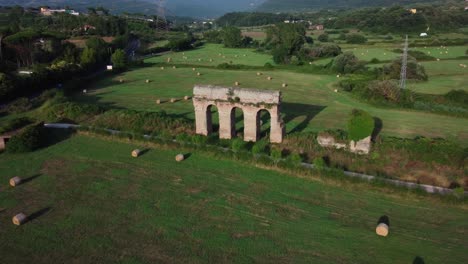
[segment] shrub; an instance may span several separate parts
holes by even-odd
[[[126,56],[125,51],[121,49],[118,49],[112,54],[111,59],[114,69],[119,70],[124,70],[127,66],[127,60]]]
[[[368,113],[362,110],[354,109],[351,114],[350,118],[348,122],[348,139],[351,140],[358,141],[372,135],[375,127],[375,123],[373,117]]]
[[[289,163],[295,166],[297,166],[301,164],[303,160],[300,154],[296,153],[292,153],[294,154],[289,155],[287,159]]]
[[[45,128],[43,127],[43,123],[38,124],[34,125],[28,127],[23,131],[19,134],[12,137],[8,143],[6,147],[7,152],[12,153],[19,153],[30,152],[35,150],[43,146],[44,146],[44,141],[46,138]]]
[[[313,160],[313,164],[315,169],[322,170],[326,168],[327,168],[327,164],[323,158],[322,157],[318,157]]]
[[[352,34],[350,34],[346,36],[347,43],[352,44],[362,44],[366,42],[367,42],[367,38],[362,35],[354,33]]]
[[[410,79],[427,81],[428,77],[423,66],[418,63],[415,58],[408,56],[407,73],[407,78]],[[396,59],[390,64],[384,66],[382,70],[382,74],[388,79],[400,79],[401,68],[402,64],[401,59]]]
[[[5,124],[0,127],[0,134],[3,133],[15,130],[23,127],[32,123],[32,120],[28,118],[24,117],[20,117],[22,118],[17,118],[10,120]]]
[[[331,69],[336,72],[344,74],[353,73],[364,69],[364,63],[360,62],[356,56],[351,52],[346,52],[342,54],[341,54],[334,58],[331,64]]]
[[[373,81],[369,83],[368,87],[370,94],[371,98],[375,99],[379,99],[382,98],[387,101],[396,102],[400,100],[401,89],[397,86],[396,82],[391,80],[386,80],[382,81]]]
[[[193,135],[192,138],[192,143],[197,144],[195,145],[199,145],[201,146],[206,145],[208,138],[206,136],[198,135]]]
[[[220,44],[224,41],[223,40],[222,36],[221,31],[213,30],[212,31],[208,31],[204,33],[203,32],[204,39],[209,43],[213,43]]]
[[[468,105],[468,92],[467,92],[463,90],[453,90],[449,92],[443,97],[452,102],[459,103],[459,104]]]
[[[17,114],[26,112],[32,109],[33,107],[32,103],[31,102],[28,98],[20,98],[7,105],[6,110],[8,113],[13,114]]]
[[[315,57],[334,57],[342,53],[341,47],[335,44],[326,44],[316,47],[314,47],[310,52],[310,56]]]
[[[272,149],[270,155],[274,160],[278,160],[282,159],[282,150],[280,149]]]
[[[46,121],[54,122],[59,121],[65,119],[72,120],[76,122],[84,120],[97,115],[103,112],[103,109],[96,105],[88,104],[81,104],[73,102],[65,102],[63,103],[53,104],[43,109]]]
[[[244,150],[246,150],[247,146],[247,142],[240,138],[237,138],[232,141],[231,147],[234,152],[238,152]]]
[[[254,144],[252,148],[252,153],[255,155],[262,154],[267,154],[269,145],[268,141],[264,140],[260,140]]]
[[[167,45],[167,47],[173,51],[181,51],[193,49],[192,44],[193,39],[189,37],[185,37],[183,38],[179,38],[171,39]]]
[[[318,40],[321,42],[328,42],[329,40],[329,35],[325,33],[320,35],[319,34]]]

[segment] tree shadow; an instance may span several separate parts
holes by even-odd
[[[379,224],[383,223],[390,227],[390,221],[388,216],[384,215],[385,216],[381,216],[379,219],[377,224]]]
[[[47,207],[45,208],[44,208],[33,213],[28,216],[28,221],[31,221],[40,217],[44,215],[49,212],[52,208],[51,207]]]
[[[375,140],[382,130],[383,128],[383,122],[380,118],[376,117],[373,117],[375,126],[372,135],[372,140]]]
[[[297,103],[283,103],[282,106],[283,111],[285,114],[284,120],[285,124],[290,122],[297,117],[306,115],[305,119],[287,133],[290,134],[297,132],[302,132],[307,127],[314,117],[324,110],[327,106],[322,106],[312,105]]]
[[[21,180],[21,184],[24,184],[34,180],[35,179],[43,175],[41,174],[36,174],[32,176],[31,177],[25,178]]]
[[[416,256],[414,260],[413,259],[413,264],[425,264],[425,262],[423,258],[419,256]]]

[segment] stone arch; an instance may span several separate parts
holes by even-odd
[[[231,109],[230,119],[231,121],[231,134],[233,138],[238,136],[241,132],[243,138],[244,131],[245,127],[244,118],[244,112],[242,108],[236,106]]]
[[[212,119],[211,110],[215,105],[218,109],[219,117],[219,137],[223,139],[230,139],[236,136],[236,124],[241,120],[236,115],[236,110],[240,108],[243,114],[244,127],[243,140],[256,142],[260,136],[261,128],[260,121],[263,110],[267,111],[270,116],[270,141],[273,143],[281,143],[284,136],[284,125],[280,115],[281,92],[277,91],[271,91],[208,86],[195,86],[194,90],[193,105],[194,103],[196,122],[196,133],[202,135],[208,135],[212,133],[213,120]]]
[[[207,122],[206,122],[208,134],[214,133],[215,132],[219,132],[219,112],[218,108],[216,104],[208,104],[205,111],[206,113],[206,118]]]
[[[257,132],[257,137],[258,139],[271,135],[271,128],[272,130],[271,124],[271,120],[272,120],[270,111],[266,109],[259,109],[256,116]]]

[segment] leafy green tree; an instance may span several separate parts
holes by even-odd
[[[328,42],[329,40],[329,35],[325,33],[320,35],[319,34],[318,40],[321,42]]]
[[[225,27],[222,32],[222,36],[223,42],[225,47],[232,48],[237,48],[241,47],[243,43],[242,40],[242,36],[241,31],[239,28],[235,27]]]
[[[353,140],[356,141],[361,140],[367,137],[372,135],[375,127],[375,122],[372,116],[368,113],[362,110],[354,109],[352,112],[348,122],[348,136],[349,140]]]
[[[334,57],[342,53],[341,47],[336,44],[323,44],[323,45],[316,47],[315,47],[310,51],[310,55],[313,57],[319,58],[320,57]]]
[[[112,54],[111,59],[114,69],[118,70],[122,70],[126,68],[127,66],[127,61],[125,51],[122,50],[122,49],[118,49]]]
[[[222,35],[221,31],[213,30],[209,31],[208,31],[203,34],[204,38],[207,42],[212,43],[221,44],[223,41]]]
[[[419,64],[415,58],[411,56],[408,56],[407,71],[407,78],[409,79],[426,81],[428,80],[428,76],[423,65]],[[401,70],[402,63],[401,59],[396,59],[390,64],[384,66],[382,70],[382,75],[387,79],[399,79]]]
[[[10,77],[9,76],[5,74],[0,72],[0,102],[2,98],[3,99],[6,99],[11,95],[14,90],[14,84]]]
[[[354,33],[346,36],[347,43],[352,44],[362,44],[367,42],[367,38],[360,34]]]
[[[306,41],[306,31],[304,26],[299,24],[286,24],[282,23],[271,27],[267,29],[267,37],[265,41],[268,45],[273,47],[273,53],[275,61],[283,63],[289,63],[290,57],[297,54],[301,50],[303,46]]]
[[[358,60],[358,58],[351,52],[346,52],[342,54],[341,54],[334,58],[331,64],[331,69],[336,72],[339,73],[346,74],[350,73],[354,73],[360,70],[364,69],[364,63]]]
[[[81,55],[80,60],[81,65],[85,68],[91,68],[95,66],[97,62],[96,53],[96,51],[92,48],[86,47],[83,51]]]
[[[108,47],[107,43],[101,38],[99,37],[90,37],[86,42],[86,47],[90,49],[94,50],[96,57],[96,63],[103,63],[107,61],[109,56]]]

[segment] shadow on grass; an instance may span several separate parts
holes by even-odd
[[[141,150],[140,155],[141,156],[142,156],[149,152],[151,150],[147,148],[148,149],[145,149]]]
[[[380,217],[378,223],[376,224],[380,224],[383,223],[390,227],[390,221],[388,216],[385,215]]]
[[[26,178],[25,178],[21,180],[21,184],[25,184],[32,181],[37,178],[43,175],[41,174],[37,174],[30,177]]]
[[[60,143],[67,140],[68,139],[74,134],[74,130],[70,129],[64,129],[46,128],[47,138],[47,139],[44,143],[43,148],[47,148]]]
[[[321,106],[304,104],[296,103],[283,103],[282,106],[283,111],[285,114],[284,122],[286,124],[290,122],[294,119],[300,116],[307,116],[304,120],[295,126],[292,130],[287,133],[290,134],[297,132],[302,132],[307,127],[314,117],[324,110],[327,106]]]
[[[413,259],[413,264],[425,264],[425,262],[423,258],[419,256],[416,256],[414,260]]]
[[[383,128],[383,122],[380,118],[376,117],[372,118],[374,119],[375,126],[372,135],[372,140],[375,140],[378,136],[382,130]]]
[[[189,159],[192,155],[192,153],[186,153],[185,152],[184,157],[185,160]]]
[[[28,221],[31,221],[36,219],[44,215],[49,212],[52,208],[51,207],[47,207],[45,208],[44,208],[33,213],[28,216]]]

